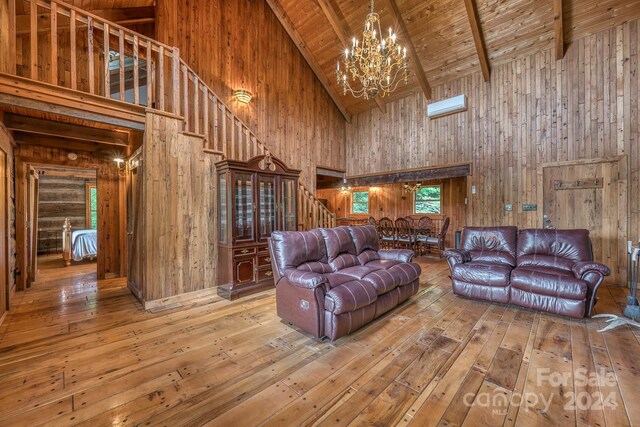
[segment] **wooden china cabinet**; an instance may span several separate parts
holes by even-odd
[[[297,193],[299,170],[290,169],[278,159],[267,154],[255,157],[246,162],[227,160],[216,163],[218,175],[218,224],[219,230],[218,295],[231,300],[253,293],[275,286],[267,242],[273,230],[297,230]]]

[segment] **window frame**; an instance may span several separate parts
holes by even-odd
[[[96,210],[95,208],[96,216],[96,231],[98,226],[97,215],[98,210],[97,189],[97,182],[87,182],[85,186],[85,225],[86,229],[95,229],[91,227],[91,221],[93,209],[91,209],[91,189],[95,187],[96,195]]]
[[[354,215],[369,215],[370,205],[370,198],[369,189],[365,189],[367,190],[353,190],[351,194],[351,201],[350,206],[351,214]],[[363,202],[355,202],[355,196],[354,198],[355,193],[367,193],[366,212],[354,212],[354,203],[363,204]]]
[[[442,215],[442,184],[433,184],[431,185],[425,185],[421,186],[421,190],[423,188],[438,187],[440,191],[440,195],[439,199],[431,199],[419,200],[422,201],[439,201],[440,205],[439,212],[433,213],[417,212],[416,206],[417,200],[417,195],[418,191],[413,192],[413,215]]]

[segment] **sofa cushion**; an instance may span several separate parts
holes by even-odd
[[[316,261],[313,262],[307,262],[299,265],[296,269],[303,271],[321,273],[329,273],[333,271],[329,264]]]
[[[361,265],[365,265],[370,262],[379,260],[380,258],[378,252],[370,249],[365,249],[367,250],[362,251],[357,257]]]
[[[367,275],[379,269],[367,266],[362,266],[358,265],[356,266],[348,267],[340,270],[339,273],[350,276],[356,279],[362,279]]]
[[[371,304],[377,300],[377,294],[374,288],[368,283],[358,280],[353,280],[336,287],[327,292],[325,298],[325,309],[335,314],[339,314],[353,311]]]
[[[462,245],[461,249],[465,250],[470,254],[473,261],[479,261],[504,264],[514,266],[516,265],[517,235],[517,228],[512,226],[505,227],[464,227],[461,238]]]
[[[400,285],[405,285],[409,284],[415,280],[418,280],[421,273],[421,268],[418,264],[411,262],[401,263],[391,267],[389,270],[398,273],[401,279]]]
[[[360,262],[356,256],[348,253],[344,253],[339,255],[330,261],[329,265],[334,272],[339,271],[345,268],[357,266],[360,266]]]
[[[367,263],[365,265],[369,267],[384,269],[388,269],[392,267],[401,263],[400,261],[394,260],[375,260]]]
[[[333,288],[340,285],[354,280],[354,278],[355,277],[343,274],[339,273],[332,273],[324,274],[328,282],[329,288]]]
[[[574,273],[558,268],[553,268],[534,266],[519,267],[512,271],[511,278],[511,287],[532,293],[560,298],[579,300],[585,300],[587,291],[587,285],[585,281],[574,277]]]
[[[361,279],[371,284],[379,295],[386,293],[394,289],[399,286],[402,280],[398,271],[381,269],[381,270],[371,272]]]
[[[498,287],[505,287],[509,286],[512,267],[509,265],[498,263],[492,263],[480,261],[472,261],[467,263],[455,265],[452,272],[452,279],[471,284]]]
[[[348,227],[350,233],[352,237],[356,255],[360,255],[365,250],[379,251],[379,239],[377,229],[372,225],[367,225],[365,226],[352,226]]]
[[[565,230],[543,229],[525,229],[519,231],[518,240],[518,266],[547,266],[566,270],[570,270],[575,263],[581,261],[592,261],[591,243],[588,230]]]
[[[318,233],[313,231],[309,232],[291,231],[276,231],[271,234],[271,244],[272,252],[275,258],[275,262],[281,276],[287,268],[295,268],[304,263],[318,261],[327,263],[326,248],[322,236]]]
[[[342,227],[318,229],[317,231],[323,236],[326,248],[328,262],[334,272],[352,266],[361,265],[356,256],[355,247],[348,226],[340,226]]]

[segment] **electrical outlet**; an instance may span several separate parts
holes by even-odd
[[[537,211],[537,204],[523,204],[522,209],[522,210],[526,212],[527,211]]]

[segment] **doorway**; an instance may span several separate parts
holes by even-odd
[[[627,208],[627,179],[626,156],[607,159],[595,159],[547,164],[542,165],[543,226],[547,228],[568,229],[589,229],[593,250],[594,260],[610,267],[612,274],[605,279],[606,283],[626,287],[626,248],[628,215]]]

